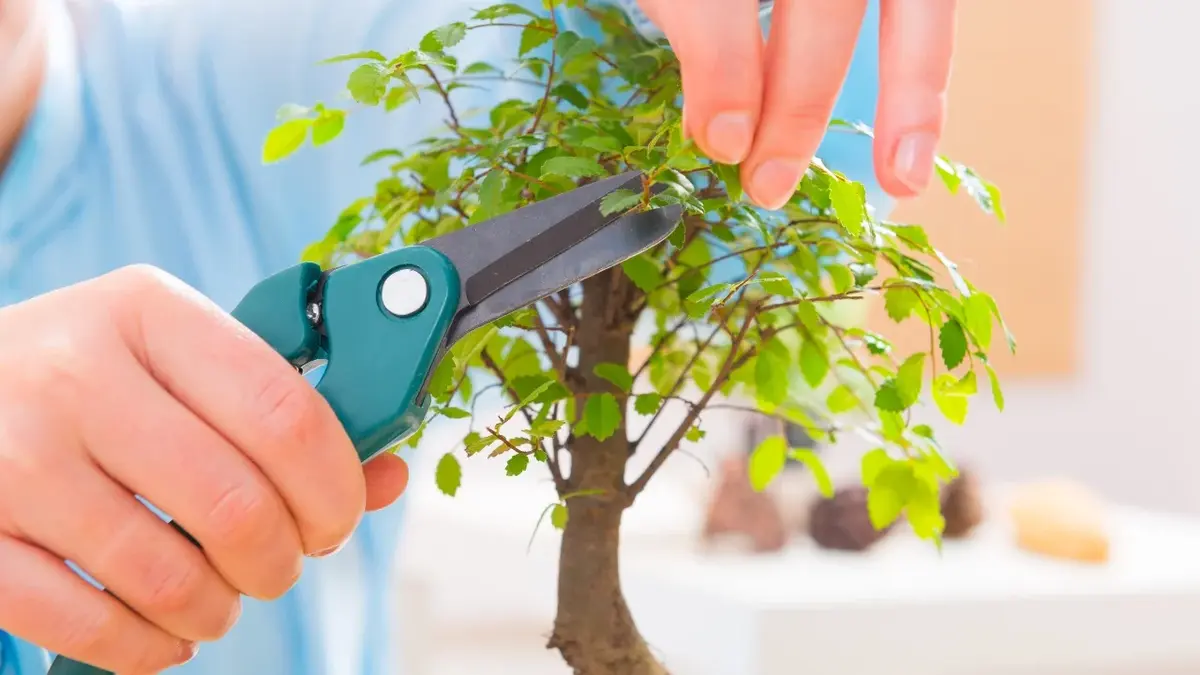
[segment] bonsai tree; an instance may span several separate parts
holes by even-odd
[[[681,135],[680,66],[667,45],[644,40],[620,13],[566,0],[569,11],[586,12],[604,28],[599,42],[561,28],[553,10],[541,13],[513,4],[498,4],[428,33],[417,48],[392,57],[375,51],[335,57],[348,68],[348,96],[359,106],[435,105],[444,109],[445,129],[405,150],[381,149],[366,160],[387,163],[387,175],[350,206],[304,257],[326,266],[421,242],[631,168],[645,172],[643,189],[613,193],[601,205],[608,214],[681,203],[686,216],[668,241],[635,258],[474,332],[448,352],[429,384],[435,403],[428,418],[472,418],[475,399],[488,387],[502,388],[510,405],[504,414],[473,419],[471,432],[436,462],[436,485],[451,498],[461,488],[461,461],[493,461],[511,477],[536,469],[552,477],[560,501],[548,507],[551,524],[562,531],[556,618],[549,643],[579,675],[665,673],[639,632],[622,595],[617,559],[622,518],[673,452],[704,438],[704,409],[718,400],[803,426],[812,437],[830,445],[850,429],[867,434],[878,445],[862,459],[871,520],[880,529],[902,518],[918,536],[940,543],[939,491],[957,472],[922,417],[934,410],[959,425],[985,377],[996,406],[1003,408],[1001,389],[987,358],[998,325],[1015,348],[993,299],[966,280],[919,226],[880,221],[864,201],[865,187],[815,160],[783,210],[765,213],[744,201],[736,167],[710,163]],[[306,144],[324,145],[340,134],[348,111],[331,105],[290,106],[264,142],[264,161],[278,161]],[[928,350],[899,354],[886,337],[840,320],[833,305],[881,296],[892,321],[918,321],[929,328]],[[782,435],[765,440],[749,457],[749,480],[761,491],[792,457],[806,463],[826,494],[832,487],[814,453],[789,447]],[[452,49],[473,30],[511,31],[512,62],[459,64]],[[522,80],[530,94],[470,115],[455,105],[455,90],[503,80]],[[1002,220],[998,191],[965,166],[940,158],[936,168],[948,189],[965,193]],[[644,430],[674,424],[665,441],[650,445],[646,431],[633,434],[629,425],[638,417]],[[630,366],[635,329],[649,333],[640,364]],[[637,452],[652,457],[640,473],[627,475],[627,463]],[[863,124],[834,121],[834,132],[871,134]]]

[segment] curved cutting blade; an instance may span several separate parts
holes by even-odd
[[[616,216],[604,216],[599,205],[607,195],[622,189],[641,192],[643,185],[643,173],[633,171],[582,186],[573,190],[429,241],[423,244],[441,251],[452,261],[459,273],[463,286],[461,295],[463,308],[480,303],[489,296],[584,240],[614,220]]]
[[[447,345],[452,344],[472,330],[627,260],[665,240],[677,226],[682,215],[681,207],[674,205],[664,208],[625,215],[602,227],[580,242],[537,266],[510,283],[494,291],[480,301],[461,310],[447,338]]]

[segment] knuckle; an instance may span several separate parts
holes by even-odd
[[[106,606],[93,611],[81,614],[70,621],[63,622],[59,642],[63,653],[77,655],[84,658],[98,656],[107,653],[118,634],[117,619],[112,608]]]
[[[265,489],[250,483],[241,483],[230,486],[217,496],[207,514],[206,525],[209,535],[224,546],[235,548],[243,548],[260,540],[267,534],[283,524],[279,508],[269,496]]]
[[[118,268],[107,275],[110,280],[122,290],[142,294],[149,294],[159,293],[173,282],[174,278],[163,270],[149,264],[137,263]]]
[[[781,100],[766,113],[766,124],[773,128],[779,128],[781,137],[788,137],[799,131],[822,133],[832,114],[831,102],[802,99],[800,100]]]
[[[143,596],[140,602],[148,613],[173,615],[190,613],[199,606],[204,597],[204,580],[202,572],[198,565],[175,556],[157,555],[143,570],[140,581]]]
[[[325,412],[321,408],[317,394],[303,379],[291,371],[280,368],[275,372],[266,375],[253,400],[258,412],[258,424],[265,441],[272,449],[290,454],[295,451],[302,451],[317,440],[318,428]]]

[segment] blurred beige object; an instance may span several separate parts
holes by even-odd
[[[1018,548],[1043,555],[1082,562],[1105,563],[1110,559],[1110,539],[1105,514],[1105,506],[1098,496],[1083,486],[1067,481],[1046,481],[1017,487],[1012,494],[1009,509]]]

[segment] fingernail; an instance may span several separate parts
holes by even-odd
[[[932,174],[936,137],[929,132],[913,132],[902,137],[897,145],[892,164],[893,173],[901,183],[915,192],[923,190],[927,185]]]
[[[187,663],[194,659],[198,652],[198,644],[193,642],[183,642],[180,646],[180,659],[177,664],[181,665]]]
[[[805,170],[805,164],[793,160],[775,159],[763,163],[753,173],[749,190],[754,201],[764,208],[775,210],[784,206],[793,196]]]
[[[317,558],[330,556],[338,552],[343,549],[347,542],[345,541],[337,545],[312,554],[312,557],[317,557]]]
[[[717,114],[708,124],[706,138],[709,153],[715,161],[726,164],[736,164],[742,161],[749,152],[753,139],[753,122],[750,114],[738,112]]]

